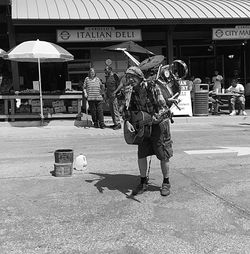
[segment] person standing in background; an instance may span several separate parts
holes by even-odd
[[[84,95],[87,100],[89,104],[89,107],[94,125],[95,128],[99,128],[103,129],[105,128],[103,110],[103,99],[104,89],[103,85],[101,81],[96,75],[94,68],[90,68],[88,75],[85,79],[83,85],[83,89]]]
[[[113,128],[115,130],[121,129],[120,116],[119,108],[118,105],[118,101],[115,92],[120,83],[120,81],[118,75],[115,73],[113,71],[111,66],[106,66],[104,72],[105,70],[106,82],[106,96],[108,100],[109,106],[110,111],[113,122],[114,123]]]
[[[14,92],[11,76],[9,73],[0,73],[0,94],[7,94],[14,93]]]
[[[222,91],[222,84],[223,78],[220,74],[219,76],[219,71],[217,70],[214,71],[214,76],[212,78],[212,83],[214,84],[213,86],[213,90],[217,93],[221,93]]]

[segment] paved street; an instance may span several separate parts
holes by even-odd
[[[136,157],[136,147],[125,144],[122,130],[115,131],[111,129],[77,128],[72,121],[55,121],[43,127],[17,127],[1,122],[0,172],[0,254],[7,254],[36,254],[40,253],[89,254],[174,254],[231,253],[248,254],[250,249],[250,205],[249,201],[250,187],[250,111],[247,117],[240,116],[230,117],[226,115],[203,117],[175,117],[175,123],[171,125],[174,144],[174,156],[171,160],[171,195],[167,197],[160,196],[159,189],[162,180],[158,161],[153,156],[151,166],[149,191],[142,195],[134,198],[128,198],[132,188],[137,184],[138,176]],[[86,171],[74,171],[72,177],[53,177],[50,172],[54,169],[54,150],[67,148],[74,150],[74,157],[81,153],[87,156],[88,166]]]

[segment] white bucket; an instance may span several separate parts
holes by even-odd
[[[85,156],[82,154],[78,155],[75,159],[74,164],[74,169],[78,171],[85,171],[87,168],[87,161],[86,156]]]

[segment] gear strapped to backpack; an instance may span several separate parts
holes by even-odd
[[[161,90],[167,105],[171,107],[173,103],[180,109],[175,101],[170,99],[177,99],[180,94],[181,89],[180,82],[186,76],[188,72],[188,68],[184,61],[180,60],[174,60],[171,64],[162,66],[161,62],[162,63],[165,57],[162,55],[155,55],[144,60],[138,67],[143,71],[152,72],[149,78],[157,83]],[[180,70],[181,75],[178,74],[180,73],[176,70]]]
[[[159,66],[157,74],[155,80],[156,82],[159,86],[165,99],[168,106],[171,107],[173,103],[173,101],[169,100],[170,98],[175,99],[180,95],[181,89],[180,81],[187,75],[188,71],[187,65],[181,60],[174,60],[172,64],[163,66],[161,65]],[[180,77],[174,73],[173,69],[176,64],[180,64],[183,68],[183,75],[184,76]],[[178,106],[175,102],[175,104],[178,109]]]

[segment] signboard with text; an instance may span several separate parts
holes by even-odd
[[[193,115],[192,110],[192,106],[191,99],[190,90],[188,90],[188,86],[181,86],[181,92],[178,98],[180,101],[178,104],[178,105],[180,109],[177,108],[174,104],[171,106],[171,110],[174,115],[174,116],[179,115],[186,115],[191,116]]]
[[[215,40],[237,40],[244,39],[242,40],[249,39],[250,39],[250,26],[237,26],[233,28],[213,28],[212,35],[212,39]]]
[[[82,30],[76,29],[78,30],[65,29],[61,30],[57,30],[57,42],[93,42],[114,41],[125,41],[129,40],[136,41],[141,41],[142,39],[141,34],[141,30],[139,29],[116,29],[112,27],[86,27],[86,28]]]

